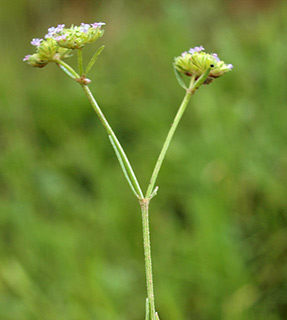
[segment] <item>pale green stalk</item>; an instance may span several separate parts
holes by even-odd
[[[155,301],[154,295],[153,280],[152,268],[151,247],[150,237],[149,224],[149,204],[150,200],[148,199],[142,199],[140,202],[142,214],[143,237],[144,245],[145,267],[146,277],[147,293],[148,297],[147,301],[148,305],[148,312],[150,315],[150,319],[152,320],[156,320]]]
[[[79,74],[82,75],[84,74],[83,67],[83,59],[82,48],[79,48],[78,51],[78,64]]]
[[[169,146],[177,127],[181,119],[191,97],[199,86],[204,83],[210,72],[209,68],[204,74],[195,81],[194,77],[191,78],[190,83],[188,89],[186,89],[186,93],[182,102],[174,119],[160,153],[155,166],[148,186],[145,198],[150,198],[154,192],[154,188],[159,172]]]
[[[150,309],[149,305],[149,301],[147,297],[146,299],[145,314],[145,320],[150,320],[149,313],[149,307]]]
[[[78,73],[69,65],[62,60],[56,60],[55,62],[59,65],[64,67],[65,69],[69,71],[70,74],[74,76],[75,80],[76,79],[80,77]]]
[[[193,87],[195,79],[193,77],[190,82],[189,88],[186,91],[186,93],[174,119],[162,148],[155,166],[148,186],[146,194],[146,198],[149,198],[152,193],[162,164],[169,146],[177,127],[187,106],[191,96],[193,93]]]

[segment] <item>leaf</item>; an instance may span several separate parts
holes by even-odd
[[[104,45],[100,47],[95,53],[92,57],[87,66],[85,71],[85,75],[87,75],[87,74],[90,70],[96,61],[98,57],[104,48],[105,47]]]
[[[177,80],[181,87],[185,89],[186,91],[187,87],[183,79],[183,77],[181,73],[177,70],[174,64],[173,64],[175,75]]]
[[[120,164],[120,165],[125,177],[127,180],[129,184],[131,189],[138,199],[140,198],[135,189],[131,180],[130,179],[125,166],[124,162],[118,149],[114,141],[112,136],[110,135],[109,134],[109,138],[113,148],[114,148],[115,153]]]
[[[211,68],[207,69],[205,73],[199,77],[197,81],[194,84],[193,89],[195,90],[201,85],[205,82],[210,73]]]
[[[157,195],[157,192],[159,188],[157,185],[151,194],[149,198],[151,199]]]

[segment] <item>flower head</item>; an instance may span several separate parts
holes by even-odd
[[[35,67],[43,67],[50,62],[56,62],[60,60],[71,56],[71,49],[77,49],[82,48],[85,44],[93,42],[103,35],[104,30],[102,30],[102,26],[106,24],[102,22],[96,22],[92,24],[87,24],[83,23],[79,26],[72,26],[66,29],[64,24],[60,24],[56,27],[50,27],[47,33],[44,38],[45,39],[35,38],[30,43],[36,47],[36,52],[32,55],[26,55],[23,60],[29,64]]]
[[[32,55],[26,55],[23,60],[32,66],[41,68],[45,66],[50,62],[56,62],[57,60],[66,58],[70,56],[71,56],[71,50],[62,48],[58,45],[56,40],[52,38],[47,38],[45,39],[33,39],[31,43],[36,46],[36,51],[37,52]]]
[[[52,28],[48,29],[48,33],[45,38],[52,38],[56,40],[59,46],[70,49],[78,49],[83,48],[85,44],[93,42],[103,35],[104,30],[100,28],[105,24],[101,22],[97,23],[98,22],[91,24],[87,24],[83,23],[79,26],[73,26],[73,25],[69,28],[64,28],[64,25],[60,25],[56,28]]]
[[[26,55],[23,60],[23,61],[27,62],[30,66],[41,68],[45,66],[49,63],[49,61],[41,58],[38,53],[36,53],[32,55]]]
[[[188,76],[194,76],[196,80],[203,74],[210,68],[211,68],[209,75],[205,83],[210,83],[213,79],[221,76],[228,71],[232,70],[233,66],[232,64],[225,64],[225,62],[219,59],[217,53],[209,54],[203,51],[205,49],[201,46],[192,48],[187,52],[184,52],[179,56],[174,59],[174,66],[176,70]]]

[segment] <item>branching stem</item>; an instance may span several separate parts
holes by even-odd
[[[139,200],[141,208],[142,216],[143,234],[146,280],[147,290],[146,311],[146,320],[158,320],[159,318],[155,308],[155,304],[152,269],[151,247],[149,221],[149,205],[150,201],[156,194],[158,186],[155,189],[155,184],[161,167],[171,141],[191,97],[197,88],[206,80],[210,70],[207,70],[197,81],[192,77],[183,100],[173,121],[162,148],[153,171],[147,190],[145,198],[143,195],[142,191],[132,167],[122,147],[115,134],[104,115],[87,85],[80,83],[84,92],[98,116],[101,122],[106,130],[117,157],[120,163],[123,172],[133,192]],[[61,60],[55,61],[62,67],[63,71],[76,80],[80,77],[76,71],[70,66]],[[83,74],[82,51],[78,49],[78,64],[80,76]]]

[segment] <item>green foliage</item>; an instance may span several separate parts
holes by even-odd
[[[272,2],[272,6],[246,7],[239,2],[209,1],[129,1],[71,2],[53,0],[39,5],[38,1],[30,1],[28,7],[21,1],[5,2],[0,11],[2,48],[1,52],[0,107],[0,320],[75,320],[100,319],[109,320],[144,319],[145,288],[140,211],[137,203],[129,190],[105,133],[79,86],[52,65],[34,71],[21,61],[31,47],[27,45],[30,38],[40,37],[48,27],[59,23],[78,24],[82,22],[106,21],[105,36],[98,41],[106,47],[88,77],[93,80],[90,86],[126,149],[133,166],[143,185],[147,183],[160,148],[183,94],[175,79],[172,67],[173,58],[189,47],[203,45],[208,52],[216,52],[234,65],[234,70],[206,88],[202,86],[195,94],[171,145],[159,177],[159,192],[151,207],[151,220],[157,310],[161,320],[277,320],[285,318],[287,311],[286,285],[287,281],[287,202],[286,95],[287,49],[284,31],[287,8],[284,2]],[[86,63],[96,48],[91,45],[91,51],[83,54]],[[11,16],[17,23],[10,23]]]

